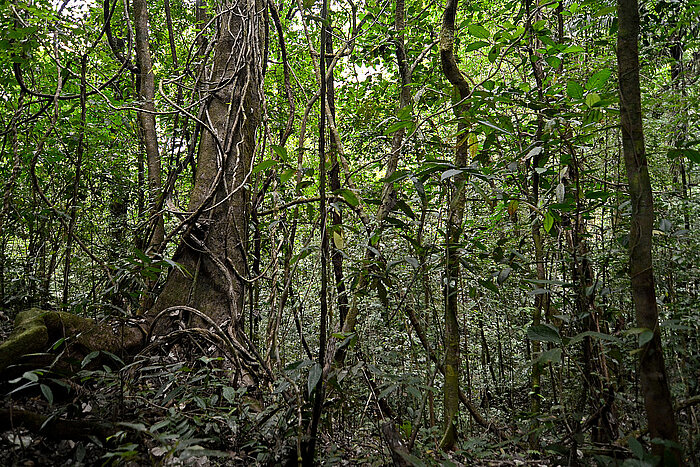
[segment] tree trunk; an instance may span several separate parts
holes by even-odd
[[[174,258],[187,272],[173,269],[151,313],[156,313],[173,306],[187,305],[197,309],[219,324],[230,319],[229,329],[234,331],[242,329],[245,279],[248,275],[246,255],[248,233],[249,193],[246,186],[249,181],[256,147],[255,134],[261,119],[263,72],[263,48],[265,32],[260,5],[248,5],[241,0],[236,0],[219,9],[217,23],[218,28],[212,63],[207,72],[200,94],[205,100],[202,116],[207,126],[203,129],[199,147],[195,183],[191,196],[189,208],[191,215],[183,238]]]
[[[630,269],[632,297],[635,305],[637,326],[653,331],[653,338],[642,346],[640,354],[640,377],[647,415],[649,433],[652,439],[659,438],[666,440],[677,441],[677,431],[664,361],[658,319],[658,313],[652,264],[652,233],[654,218],[653,200],[645,150],[641,108],[641,96],[639,80],[639,57],[638,50],[639,16],[637,0],[618,0],[619,27],[617,45],[620,98],[620,109],[623,151],[630,191],[632,214],[629,241]],[[656,443],[653,449],[656,454],[663,454],[664,446]],[[680,453],[674,451],[675,458],[680,462]]]
[[[338,205],[331,209],[331,235],[334,240],[331,244],[331,260],[334,276],[337,296],[339,317],[339,324],[341,329],[347,315],[349,307],[348,297],[343,270],[343,241],[345,237],[342,230],[343,222],[343,214]],[[330,160],[329,183],[332,192],[334,193],[341,189],[340,172],[340,165],[338,159],[338,147],[331,139],[328,155]],[[334,120],[336,115],[335,104],[335,85],[333,73],[331,72],[326,83],[327,99],[329,109]],[[326,34],[326,69],[330,69],[333,59],[333,40],[332,29],[329,22]]]
[[[156,130],[155,107],[154,101],[155,93],[154,75],[149,42],[149,20],[147,4],[145,0],[133,0],[135,33],[136,55],[138,66],[138,86],[141,111],[137,112],[139,127],[139,135],[146,154],[146,163],[148,170],[148,192],[149,208],[147,212],[149,219],[149,229],[150,239],[143,245],[155,250],[159,248],[164,239],[164,223],[160,208],[162,195],[161,164]]]
[[[459,405],[460,344],[458,316],[458,285],[460,274],[460,266],[458,252],[458,246],[461,235],[466,200],[464,191],[465,175],[460,173],[454,176],[454,185],[451,192],[446,235],[446,277],[444,290],[445,296],[445,374],[444,391],[445,431],[440,444],[443,449],[448,450],[454,449],[457,438],[456,427]],[[457,0],[448,0],[443,17],[440,38],[440,54],[443,73],[458,92],[459,101],[454,108],[455,116],[459,119],[455,147],[455,166],[459,168],[466,166],[468,153],[467,125],[463,118],[467,107],[463,100],[469,96],[469,84],[457,66],[453,52],[454,46],[455,19],[457,7]]]

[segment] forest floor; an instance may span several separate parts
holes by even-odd
[[[0,466],[163,465],[295,465],[294,444],[296,428],[284,435],[274,431],[264,436],[266,411],[243,391],[236,391],[234,404],[226,395],[227,381],[222,370],[214,370],[206,364],[191,362],[189,370],[170,355],[144,357],[144,363],[126,377],[122,371],[82,370],[70,378],[39,370],[40,380],[33,381],[24,375],[11,382],[0,382]],[[481,448],[478,457],[462,451],[446,456],[436,448],[415,454],[412,465],[499,466],[551,466],[568,464],[550,456],[534,460],[531,454],[510,443],[499,449],[485,440],[472,439]],[[319,465],[391,465],[391,457],[381,440],[369,431],[361,445],[356,444],[363,435],[356,433],[342,442],[324,436],[318,448]],[[0,314],[0,342],[7,340],[13,325],[6,316]],[[167,387],[188,387],[176,399],[167,397]],[[297,412],[278,400],[279,407],[270,413]],[[66,431],[76,429],[80,432],[72,439],[66,439]],[[158,374],[145,376],[138,372],[155,369]],[[16,421],[27,416],[35,418],[20,424]],[[224,397],[235,407],[226,409]],[[184,437],[162,433],[178,433],[178,428]],[[16,388],[23,385],[24,389],[16,393]]]

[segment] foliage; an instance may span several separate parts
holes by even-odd
[[[462,114],[454,114],[460,100],[442,75],[439,52],[440,2],[405,1],[405,28],[397,31],[395,10],[400,2],[332,2],[334,116],[325,163],[320,165],[316,148],[320,113],[316,101],[320,3],[279,4],[280,38],[268,5],[264,113],[246,191],[251,215],[247,220],[244,333],[272,373],[249,385],[231,353],[194,331],[176,345],[152,346],[137,356],[96,354],[84,349],[73,377],[49,364],[13,375],[4,406],[21,404],[23,395],[39,396],[38,408],[56,418],[104,418],[115,425],[112,437],[78,441],[67,456],[76,463],[195,463],[199,461],[272,464],[295,462],[313,412],[314,389],[321,380],[325,386],[319,455],[329,463],[387,464],[393,453],[380,425],[389,419],[415,465],[520,461],[537,458],[565,464],[582,461],[610,465],[653,465],[637,374],[636,358],[655,330],[635,327],[627,270],[631,206],[620,156],[619,107],[615,58],[616,10],[609,2],[484,1],[459,4],[454,43],[461,70],[473,87]],[[133,7],[117,2],[74,4],[33,0],[0,5],[0,94],[2,211],[0,215],[0,303],[4,337],[18,311],[36,306],[127,323],[138,321],[174,272],[197,276],[169,258],[176,254],[197,170],[197,144],[202,132],[200,66],[205,66],[217,22],[202,26],[191,2],[149,1],[150,52],[154,63],[157,133],[163,172],[163,215],[170,242],[159,253],[149,250],[153,201],[137,116],[141,104],[138,74],[122,63],[108,43],[104,19],[107,6],[117,52],[133,58]],[[643,2],[641,50],[644,124],[655,205],[654,268],[668,375],[687,464],[698,464],[698,406],[682,404],[697,398],[700,253],[698,180],[700,145],[698,3],[681,0]],[[462,405],[457,426],[461,436],[455,452],[440,452],[443,377],[446,225],[453,190],[462,190],[468,200],[457,248],[462,273],[456,279],[462,354],[460,388],[488,422],[483,428]],[[329,344],[347,353],[344,364],[319,365],[321,231],[318,206],[320,167],[338,174],[340,188],[330,189],[328,235],[340,272],[329,275]],[[341,324],[342,297],[359,311],[357,327],[348,331]],[[469,143],[468,165],[454,164],[455,141]],[[396,60],[399,42],[412,75],[406,84]],[[17,462],[25,458],[9,434],[2,438]],[[85,57],[87,89],[81,91],[81,60]],[[399,154],[396,172],[386,172],[392,153]],[[392,189],[387,217],[376,218]],[[406,106],[399,105],[403,84],[410,97]],[[80,93],[84,93],[86,118],[81,122]],[[186,236],[203,226],[192,221]]]

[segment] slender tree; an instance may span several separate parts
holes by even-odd
[[[147,212],[150,217],[149,221],[150,229],[150,238],[144,246],[158,250],[164,239],[164,222],[160,208],[162,192],[161,169],[161,160],[156,130],[155,107],[155,81],[149,41],[149,16],[147,2],[143,0],[133,0],[135,36],[139,98],[141,110],[137,113],[139,126],[139,136],[146,154],[146,162],[148,174],[149,208]]]
[[[637,0],[618,0],[617,6],[619,26],[617,42],[618,73],[620,97],[620,109],[623,153],[629,185],[632,208],[632,214],[629,239],[629,254],[632,297],[635,305],[637,325],[653,333],[653,337],[640,348],[640,377],[650,436],[664,440],[677,441],[677,430],[664,360],[658,316],[652,260],[652,233],[654,218],[654,205],[645,147],[641,106],[638,41],[640,19]],[[654,444],[654,452],[661,455],[664,450],[663,444]],[[674,456],[680,461],[680,453],[674,449]]]
[[[466,201],[464,188],[465,178],[463,172],[455,175],[450,200],[447,224],[446,241],[446,278],[444,287],[445,301],[445,380],[444,389],[445,431],[440,444],[443,449],[450,450],[454,448],[457,440],[456,425],[459,406],[460,344],[460,333],[458,319],[458,284],[460,277],[460,266],[458,250]],[[455,89],[458,101],[454,109],[458,122],[455,150],[455,166],[459,168],[466,166],[469,147],[467,135],[468,130],[464,113],[467,109],[466,100],[470,92],[469,84],[457,65],[454,53],[455,20],[458,0],[448,0],[443,16],[440,37],[440,54],[443,73]]]

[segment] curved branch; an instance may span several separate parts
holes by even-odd
[[[453,86],[454,85],[458,89],[461,99],[465,99],[469,95],[470,87],[468,82],[458,67],[454,55],[454,43],[455,21],[457,6],[457,0],[448,0],[442,20],[442,25],[440,33],[440,55],[442,68],[443,72]]]

